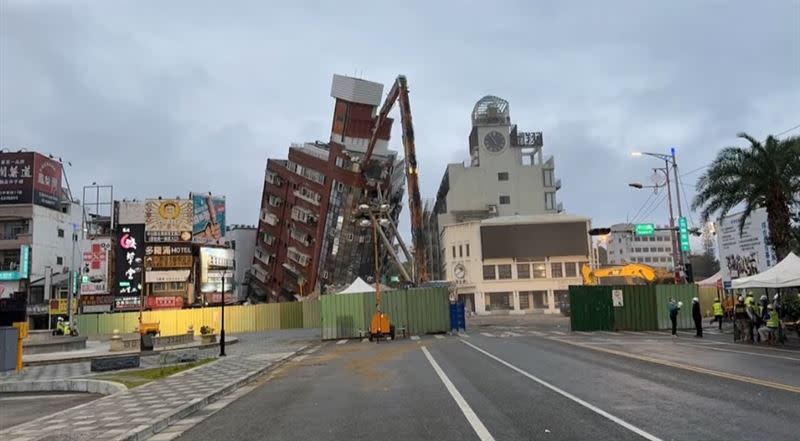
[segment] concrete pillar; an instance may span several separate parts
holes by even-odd
[[[552,289],[548,289],[547,292],[548,304],[547,313],[555,313],[558,309],[555,303],[554,293]]]
[[[520,308],[519,295],[518,291],[513,291],[512,294],[512,309],[513,307],[512,313],[517,314],[521,314],[522,312]]]

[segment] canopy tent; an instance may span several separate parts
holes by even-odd
[[[722,277],[722,272],[720,269],[718,272],[711,276],[701,281],[695,283],[698,285],[701,286],[716,286],[719,281],[721,281]]]
[[[736,279],[732,281],[732,288],[736,289],[743,288],[771,288],[800,287],[800,258],[792,252],[780,262],[771,268],[761,273],[752,276]]]
[[[359,277],[357,277],[352,284],[343,290],[336,294],[348,294],[359,293],[374,292],[375,288],[369,284]]]

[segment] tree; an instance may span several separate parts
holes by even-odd
[[[744,212],[739,224],[740,234],[747,220],[753,211],[761,207],[765,207],[768,215],[769,239],[778,259],[782,259],[790,252],[794,236],[791,224],[792,209],[800,202],[800,137],[793,137],[781,140],[769,135],[763,144],[745,133],[739,133],[739,137],[745,139],[750,143],[750,147],[727,147],[722,149],[707,170],[698,180],[696,188],[698,192],[693,201],[693,208],[703,207],[701,214],[705,223],[716,213],[721,217],[740,204],[744,204]]]

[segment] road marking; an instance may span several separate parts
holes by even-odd
[[[603,410],[553,385],[515,366],[484,350],[479,347],[461,339],[461,342],[492,359],[521,374],[541,385],[575,402],[600,415],[637,434],[650,441],[663,441],[662,439],[643,430]]]
[[[307,354],[312,354],[316,352],[320,349],[320,346],[317,346],[307,351]]]
[[[795,361],[800,361],[800,358],[796,358],[778,355],[737,350],[712,347],[711,344],[702,345],[702,346],[705,349],[728,352],[744,354],[760,357],[774,358]],[[698,345],[690,343],[677,343],[683,346],[692,347],[697,347],[701,345]]]
[[[0,401],[19,401],[40,399],[44,398],[47,399],[64,398],[80,396],[81,392],[73,392],[75,393],[59,394],[53,394],[45,393],[33,395],[9,396],[0,397]]]
[[[413,341],[416,341],[420,339],[420,337],[416,335],[414,335],[409,338]]]
[[[424,345],[421,349],[450,394],[456,402],[462,412],[478,436],[481,441],[494,441],[494,438],[469,405],[444,372]]]
[[[308,357],[307,353],[306,355],[301,355],[294,358],[294,361],[301,361]]]
[[[731,380],[743,382],[795,393],[800,393],[800,387],[745,376],[726,372],[717,371],[710,369],[675,362],[646,356],[629,353],[612,349],[598,347],[564,339],[554,339],[560,342],[571,345],[624,357],[630,358],[676,368],[710,375]]]
[[[470,338],[470,336],[468,334],[464,333],[459,333],[457,334],[461,337]]]
[[[509,331],[510,332],[507,332],[508,335],[516,337],[520,337],[523,335],[518,333]]]
[[[563,336],[567,334],[566,333],[559,331],[552,331],[552,334],[561,335]]]
[[[335,344],[340,345],[345,344],[349,341],[347,339],[343,339],[336,342],[338,343]]]
[[[593,335],[593,333],[592,332],[580,331],[575,331],[575,333],[582,335]]]
[[[623,331],[623,333],[633,335],[646,335],[642,332],[632,331]]]
[[[487,332],[481,332],[481,335],[488,337],[495,337],[495,335]]]
[[[446,338],[442,335],[436,334],[435,337],[437,339],[443,339]]]
[[[547,334],[537,331],[528,331],[533,335],[541,337],[546,335]]]

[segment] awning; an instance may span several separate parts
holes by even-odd
[[[146,283],[180,282],[184,282],[188,280],[191,271],[187,269],[185,270],[152,271],[148,271],[145,273]]]

